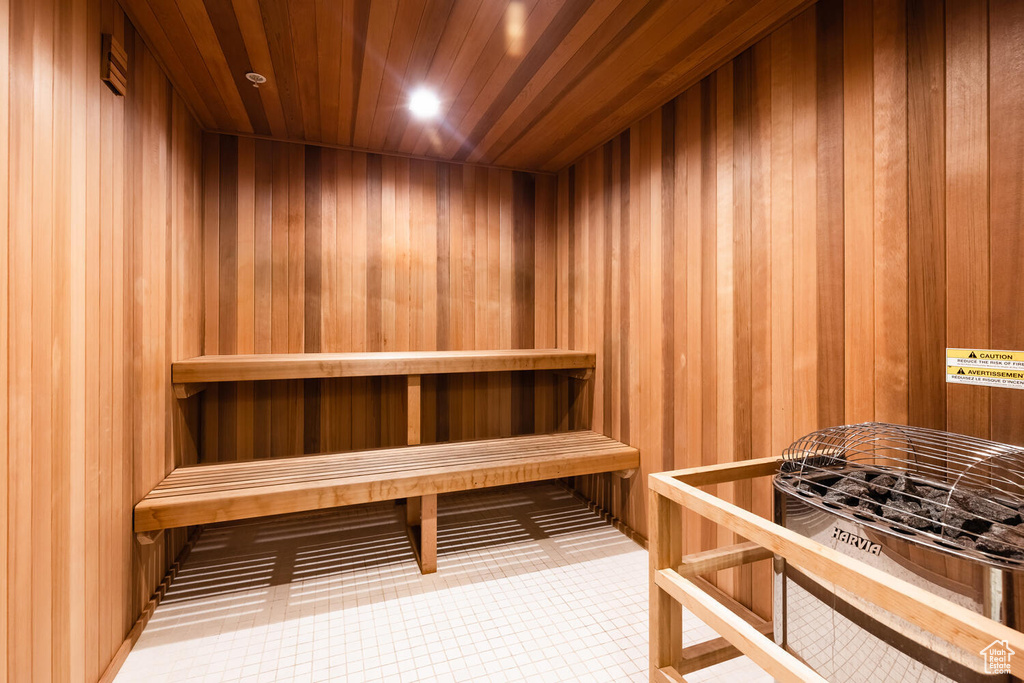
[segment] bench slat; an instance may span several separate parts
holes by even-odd
[[[513,349],[505,350],[398,352],[211,355],[172,362],[172,382],[179,385],[219,382],[350,377],[548,370],[574,370],[595,368],[596,356],[592,353],[552,349]]]
[[[592,431],[579,431],[496,439],[267,460],[211,464],[176,469],[135,507],[135,528],[137,532],[311,510],[378,501],[635,468],[639,466],[638,450]]]
[[[167,482],[150,493],[148,497],[155,499],[190,493],[210,492],[235,488],[248,488],[285,483],[289,481],[301,481],[336,476],[338,468],[327,465],[319,467],[297,467],[291,470],[270,472],[248,476],[242,472],[213,482],[206,479],[186,481],[175,480]],[[443,458],[411,458],[403,463],[405,468],[425,469],[436,469],[453,466],[466,466],[476,463],[485,463],[494,459],[493,455],[482,453],[452,454]],[[535,452],[530,450],[502,456],[503,461],[555,455],[594,454],[616,449],[605,447],[583,445],[563,448],[556,453]],[[386,475],[394,471],[394,466],[387,461],[369,462],[364,459],[359,462],[345,463],[344,476],[358,476],[375,474]]]

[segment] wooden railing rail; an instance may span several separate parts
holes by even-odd
[[[777,556],[797,567],[822,577],[934,635],[969,652],[978,652],[999,639],[1016,652],[1024,652],[1024,634],[796,533],[698,488],[698,487],[774,475],[782,458],[767,458],[649,475],[650,625],[650,681],[680,683],[684,674],[744,653],[779,681],[825,681],[815,671],[779,646],[761,630],[743,619],[707,591],[708,584],[696,575]],[[682,510],[686,508],[728,529],[746,540],[736,546],[682,556]],[[695,647],[682,648],[682,611],[683,606],[714,628],[723,637],[705,645],[698,663],[691,654]],[[1024,678],[1024,656],[1010,661],[1012,675]]]

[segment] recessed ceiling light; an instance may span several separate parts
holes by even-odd
[[[506,45],[507,51],[511,57],[520,57],[523,53],[525,38],[525,24],[526,16],[524,4],[521,0],[512,0],[507,7],[505,21]]]
[[[437,116],[440,111],[440,100],[434,92],[424,87],[420,87],[412,92],[410,98],[408,105],[410,111],[416,118],[423,119],[431,119]]]

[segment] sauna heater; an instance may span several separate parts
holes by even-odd
[[[774,482],[776,523],[942,597],[1017,629],[1020,618],[1015,593],[1024,593],[1024,452],[1018,447],[938,431],[877,423],[828,428],[808,435],[789,447]],[[949,645],[878,606],[776,557],[774,564],[774,620],[776,641],[831,682],[1013,681],[1009,674],[986,674],[986,656]]]

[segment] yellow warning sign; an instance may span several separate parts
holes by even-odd
[[[1019,370],[992,368],[965,367],[948,365],[946,378],[949,383],[971,384],[983,386],[1018,388],[1024,388],[1024,370]]]
[[[947,366],[984,368],[1014,370],[1024,370],[1024,351],[1008,351],[984,349],[970,349],[948,348],[946,352]]]
[[[960,359],[974,359],[986,361],[1017,361],[1024,362],[1024,351],[1010,351],[983,349],[971,349],[947,348],[947,358]]]

